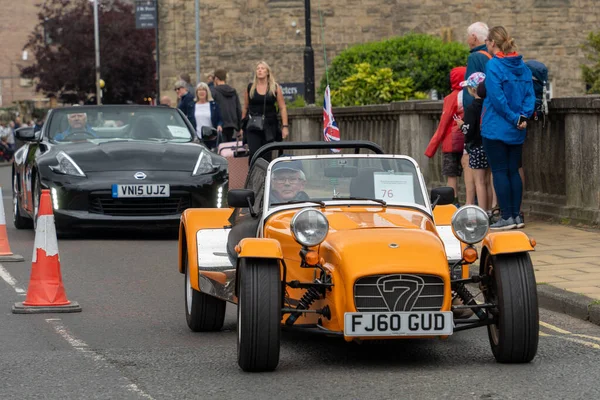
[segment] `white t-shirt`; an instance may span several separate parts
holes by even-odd
[[[195,111],[194,113],[196,121],[196,131],[198,138],[202,139],[201,129],[203,126],[207,126],[212,127],[211,113],[210,106],[210,102],[205,103],[201,104],[195,103]]]

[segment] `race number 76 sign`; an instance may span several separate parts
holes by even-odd
[[[382,200],[404,203],[414,203],[415,201],[413,180],[414,178],[413,174],[409,173],[398,173],[376,172],[374,174],[374,181],[375,197]]]

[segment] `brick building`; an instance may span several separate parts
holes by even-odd
[[[412,31],[437,35],[459,41],[465,41],[466,28],[470,23],[480,20],[491,26],[504,25],[514,37],[521,53],[528,59],[537,59],[549,65],[554,97],[584,94],[584,88],[579,65],[586,61],[581,47],[590,31],[600,29],[600,0],[495,0],[312,0],[312,40],[315,53],[316,77],[317,87],[324,72],[324,64],[319,9],[323,12],[324,35],[329,60],[349,45],[383,39]],[[303,82],[304,20],[304,0],[201,0],[200,24],[200,55],[201,75],[222,66],[230,71],[230,83],[240,91],[252,77],[254,64],[263,58],[270,64],[279,82]],[[189,72],[195,79],[195,21],[194,0],[159,0],[161,80],[161,93],[173,96],[172,86],[178,73]]]
[[[29,35],[33,30],[38,21],[37,17],[39,0],[0,0],[0,107],[11,106],[15,101],[32,100],[39,102],[45,102],[44,94],[36,93],[33,81],[20,79],[19,66],[26,66],[31,64],[34,56],[29,52],[24,54],[23,47],[27,41]]]

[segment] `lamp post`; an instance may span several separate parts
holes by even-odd
[[[98,0],[93,0],[94,4],[94,24],[95,46],[95,72],[96,92],[96,96],[97,104],[100,105],[101,103],[101,95],[100,72],[100,60],[99,37],[99,32],[98,9]]]
[[[305,38],[306,42],[304,52],[304,75],[305,99],[307,104],[315,104],[314,67],[314,53],[311,41],[311,21],[310,0],[305,0]]]

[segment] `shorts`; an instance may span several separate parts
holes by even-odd
[[[488,161],[487,156],[482,145],[471,148],[469,151],[469,167],[472,169],[485,169],[490,167]]]
[[[443,153],[442,174],[444,176],[449,176],[453,177],[462,175],[462,171],[461,160],[463,154],[459,153]]]

